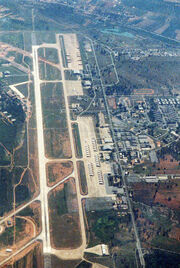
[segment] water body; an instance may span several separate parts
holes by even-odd
[[[112,28],[108,28],[100,31],[103,33],[108,34],[112,34],[120,36],[128,37],[129,38],[133,38],[134,40],[135,36],[131,33],[127,32],[121,32],[121,30],[117,28],[113,28],[111,29]]]

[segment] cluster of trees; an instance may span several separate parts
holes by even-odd
[[[178,161],[180,160],[180,141],[179,141],[172,143],[170,146],[164,147],[158,152],[158,157],[163,159],[166,154],[169,154]]]
[[[119,230],[118,224],[119,224],[117,217],[114,217],[106,215],[107,216],[101,217],[93,224],[92,229],[92,230],[98,238],[100,238],[103,243],[108,243],[114,238],[114,234]]]
[[[179,254],[173,254],[165,251],[155,250],[154,251],[152,254],[148,255],[145,256],[146,266],[148,268],[176,268],[180,267],[179,265],[180,261],[180,257]]]

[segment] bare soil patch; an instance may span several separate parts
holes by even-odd
[[[20,253],[15,256],[15,257],[5,264],[2,268],[12,268],[10,267],[24,268],[28,267],[29,268],[34,268],[34,267],[38,268],[42,268],[43,266],[42,246],[43,245],[39,242],[35,242]]]
[[[153,170],[152,174],[180,174],[180,166],[179,164],[180,162],[175,159],[170,155],[165,155],[164,159],[160,159],[160,162],[156,164],[155,168],[153,168]]]
[[[68,176],[73,172],[73,163],[71,161],[68,161],[60,163],[54,162],[49,163],[46,165],[46,169],[48,180],[48,186],[50,187],[61,181]]]
[[[154,202],[157,203],[163,204],[172,209],[180,209],[180,180],[178,179],[179,180],[174,180],[171,184],[167,184],[165,183],[160,185],[160,186],[157,193],[156,193]]]

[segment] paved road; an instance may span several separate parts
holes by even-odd
[[[43,253],[46,257],[45,256],[44,262],[45,268],[51,267],[51,261],[50,254],[54,254],[60,258],[69,259],[79,259],[83,257],[83,253],[86,246],[86,235],[85,228],[84,219],[81,201],[82,195],[81,197],[80,191],[77,168],[76,164],[77,158],[76,160],[73,138],[71,125],[70,112],[68,102],[68,97],[66,93],[66,86],[65,82],[64,69],[62,65],[62,61],[61,50],[59,39],[59,35],[57,35],[57,42],[56,47],[58,51],[60,62],[60,66],[62,74],[62,82],[64,90],[64,94],[66,110],[70,139],[72,151],[72,158],[69,160],[73,161],[74,166],[74,170],[72,174],[63,179],[63,180],[52,187],[47,187],[46,168],[46,164],[51,161],[55,162],[58,161],[62,162],[66,159],[54,159],[52,160],[45,157],[43,125],[43,118],[41,98],[41,93],[40,84],[47,81],[40,80],[39,73],[38,54],[38,50],[39,46],[33,45],[32,48],[33,70],[34,79],[35,101],[36,112],[37,132],[37,142],[38,150],[39,170],[40,193],[37,197],[15,211],[14,211],[0,221],[0,224],[9,218],[15,215],[22,210],[31,204],[36,200],[42,201],[41,202],[42,232],[39,236],[35,238],[25,245],[20,249],[13,253],[2,262],[1,261],[0,265],[6,262],[21,252],[37,240],[41,240],[43,243]],[[56,250],[52,248],[51,249],[50,236],[49,215],[48,210],[48,193],[60,184],[64,182],[72,176],[74,177],[76,182],[77,196],[78,201],[80,222],[82,239],[82,244],[79,248],[70,250]],[[34,42],[32,43],[36,43],[35,36],[33,38]]]
[[[69,134],[72,152],[72,159],[74,166],[74,172],[76,184],[77,198],[78,199],[79,213],[80,222],[82,239],[82,244],[80,248],[78,249],[66,251],[60,251],[63,256],[63,252],[66,257],[66,252],[73,255],[73,251],[75,252],[74,257],[77,256],[76,252],[78,251],[82,258],[83,254],[83,252],[86,247],[86,234],[84,220],[83,211],[81,201],[80,187],[79,184],[77,168],[76,161],[77,160],[75,155],[75,151],[73,138],[72,131],[71,123],[72,123],[70,116],[70,111],[68,102],[68,98],[65,80],[64,70],[62,57],[61,48],[62,50],[61,45],[59,37],[61,35],[57,34],[56,37],[56,42],[58,46],[58,53],[60,61],[60,65],[62,77],[62,81],[63,85],[65,102],[66,111]]]
[[[51,253],[50,236],[49,222],[48,203],[48,199],[47,194],[48,192],[46,174],[46,168],[45,166],[46,162],[44,146],[44,142],[43,123],[42,112],[41,95],[40,82],[39,73],[38,56],[37,49],[38,51],[38,46],[33,46],[32,49],[33,62],[34,78],[35,100],[36,112],[37,134],[38,153],[39,165],[39,170],[40,192],[41,207],[42,219],[42,226],[43,248],[43,253]]]

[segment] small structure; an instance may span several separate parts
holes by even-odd
[[[11,253],[12,251],[12,249],[8,249],[7,247],[6,252]]]
[[[102,255],[108,256],[109,254],[109,250],[107,245],[103,244],[101,245],[102,251]]]

